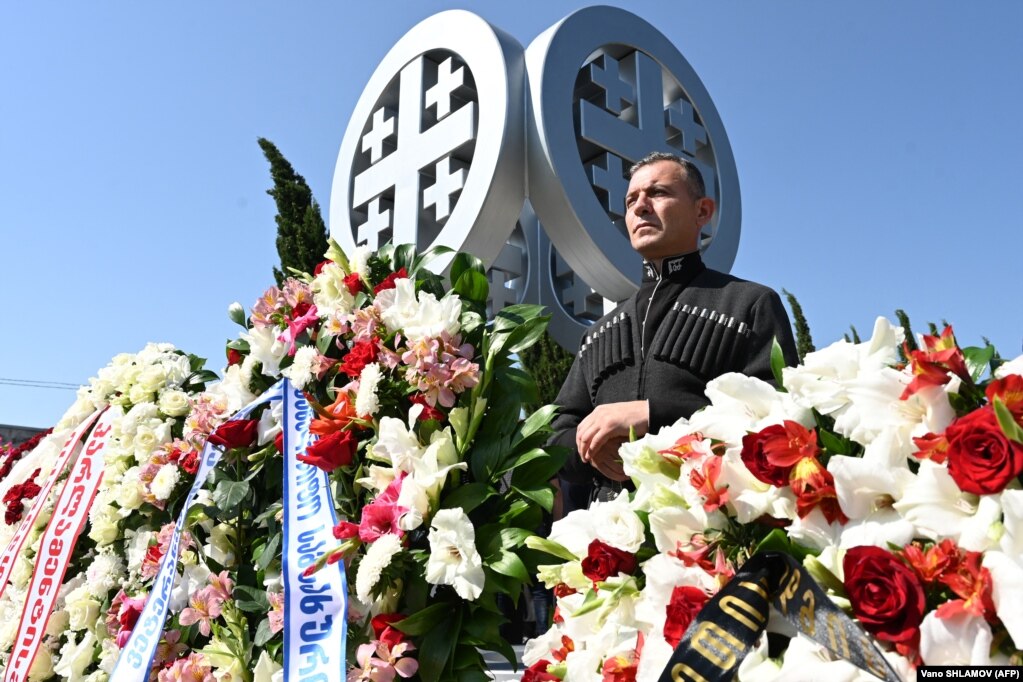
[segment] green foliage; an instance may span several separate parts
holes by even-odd
[[[895,313],[900,325],[904,331],[905,341],[904,346],[899,348],[899,352],[902,362],[909,362],[907,351],[913,351],[918,350],[918,346],[911,328],[910,320],[908,315],[903,309],[897,309]]]
[[[274,268],[274,276],[279,287],[291,269],[311,273],[327,251],[327,231],[317,203],[303,176],[298,174],[274,144],[265,138],[258,138],[258,143],[269,163],[274,186],[266,192],[275,199],[278,213],[275,219],[277,224],[277,235],[276,244],[282,268]]]
[[[797,350],[799,361],[802,362],[806,355],[814,351],[815,347],[812,340],[809,325],[803,313],[801,306],[795,296],[786,290],[782,288],[783,293],[786,297],[792,311]]]
[[[564,349],[545,331],[533,346],[522,350],[518,353],[521,364],[535,379],[539,394],[538,400],[524,405],[526,412],[531,414],[543,405],[553,404],[570,370],[574,355]]]

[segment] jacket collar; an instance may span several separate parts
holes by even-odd
[[[659,270],[651,262],[643,261],[643,282],[654,282],[662,279],[674,282],[680,282],[684,283],[689,281],[705,268],[699,251],[668,257],[661,260]]]

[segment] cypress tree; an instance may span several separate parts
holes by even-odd
[[[274,266],[273,273],[279,287],[289,275],[289,268],[311,273],[317,264],[321,262],[328,248],[326,228],[320,212],[320,208],[303,176],[295,172],[293,167],[272,142],[264,138],[258,138],[258,143],[270,165],[271,176],[275,186],[266,192],[274,198],[278,212],[276,217],[277,231],[276,245],[280,260],[280,269]]]
[[[797,354],[801,363],[807,354],[814,351],[815,349],[810,332],[809,325],[803,313],[801,306],[795,296],[783,288],[782,293],[786,296],[793,314],[793,322],[796,338]]]
[[[530,414],[544,405],[553,403],[570,369],[574,356],[559,345],[546,331],[541,338],[532,346],[522,351],[519,355],[522,366],[536,379],[539,395],[539,404],[524,404],[524,410]]]

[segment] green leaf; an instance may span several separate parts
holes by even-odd
[[[530,548],[567,561],[576,561],[580,559],[562,545],[548,539],[537,536],[531,536],[525,540],[525,545]]]
[[[250,347],[248,341],[241,339],[230,340],[226,345],[226,349],[232,349],[236,350],[240,352],[246,353],[250,351]]]
[[[316,339],[316,347],[321,355],[326,354],[331,345],[335,341],[335,336],[328,333],[324,330],[321,329]]]
[[[213,501],[221,511],[230,509],[240,504],[250,490],[249,484],[244,481],[221,480],[217,485],[212,496]]]
[[[515,578],[523,582],[527,582],[530,580],[528,572],[524,564],[517,554],[506,550],[502,550],[497,559],[489,564],[490,568],[495,571],[504,575]]]
[[[755,552],[776,551],[790,555],[801,561],[812,552],[791,541],[788,537],[783,529],[775,528],[756,546]]]
[[[528,416],[519,428],[519,432],[516,441],[526,438],[540,431],[548,428],[558,409],[558,405],[545,405]]]
[[[554,497],[554,492],[550,487],[546,487],[530,489],[524,489],[513,486],[512,489],[518,492],[525,497],[535,502],[547,511],[551,511],[553,507]]]
[[[256,647],[261,647],[267,643],[274,635],[270,627],[269,618],[265,618],[259,623],[253,643]]]
[[[453,289],[461,298],[465,300],[482,304],[486,302],[489,292],[489,283],[485,275],[474,270],[466,270],[458,279],[454,284]]]
[[[406,618],[393,624],[399,630],[409,635],[422,635],[432,630],[440,623],[449,620],[451,608],[450,604],[439,602],[420,610]]]
[[[419,678],[424,682],[438,682],[442,679],[449,679],[444,673],[457,641],[457,634],[461,631],[462,610],[455,605],[442,603],[435,606],[441,606],[447,617],[442,619],[423,636],[422,645],[418,648],[419,672]],[[454,618],[451,617],[454,609]]]
[[[245,585],[237,585],[234,589],[233,594],[236,605],[243,611],[257,613],[255,612],[266,613],[270,608],[270,604],[267,596],[265,590]]]
[[[496,473],[503,474],[515,469],[520,466],[542,457],[547,457],[548,453],[543,448],[534,448],[519,456],[511,463],[503,467]]]
[[[778,388],[783,390],[783,379],[782,368],[785,367],[785,361],[782,349],[776,337],[772,339],[771,358],[771,369]]]
[[[485,274],[485,269],[481,260],[470,254],[462,252],[458,252],[453,258],[449,270],[450,281],[453,283],[457,282],[463,275],[467,271],[473,270],[481,274]]]
[[[503,309],[495,316],[493,324],[493,331],[496,333],[510,331],[518,327],[528,321],[539,317],[543,314],[544,306],[536,304],[516,304],[508,306]]]
[[[467,514],[498,492],[490,484],[482,482],[474,482],[460,486],[444,498],[441,504],[441,508],[462,508]]]
[[[511,485],[525,489],[535,489],[547,486],[549,481],[555,477],[563,466],[567,449],[553,447],[544,451],[545,457],[535,457],[526,462],[516,464],[513,470]]]
[[[604,605],[605,599],[597,596],[597,591],[591,588],[587,593],[581,605],[572,613],[573,617],[578,617],[591,612]]]
[[[522,546],[526,539],[534,535],[533,531],[521,528],[512,527],[510,528],[503,528],[499,533],[501,547],[505,549],[513,549]]]
[[[267,543],[263,548],[261,553],[255,560],[255,568],[260,571],[264,571],[278,554],[278,550],[282,536],[282,533],[276,533],[270,537]]]
[[[970,376],[975,383],[980,381],[987,369],[990,362],[995,354],[995,348],[990,344],[984,347],[971,347],[963,348],[962,350]]]
[[[441,256],[455,251],[450,247],[440,245],[432,247],[412,260],[411,266],[408,270],[410,277],[414,277],[418,272],[435,259]]]
[[[1007,438],[1017,443],[1023,444],[1023,427],[1017,424],[1010,410],[999,397],[995,397],[993,403],[994,411],[1000,426],[1003,432]]]
[[[847,455],[851,455],[851,443],[849,440],[839,436],[825,429],[821,428],[817,432],[823,446],[832,454]]]

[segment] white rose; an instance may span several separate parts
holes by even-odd
[[[164,501],[168,499],[173,492],[174,488],[180,477],[180,470],[176,464],[164,464],[158,471],[153,480],[150,487],[151,491],[157,500]]]
[[[158,365],[151,365],[143,370],[138,379],[138,383],[151,393],[156,393],[166,385],[167,378],[162,366]]]
[[[49,637],[57,638],[67,630],[69,625],[69,613],[64,610],[57,610],[51,615],[50,619],[47,623],[45,634]]]
[[[66,604],[68,619],[67,627],[74,631],[88,630],[95,624],[99,615],[101,604],[93,598],[87,589],[74,591],[75,601],[70,600],[71,594]]]
[[[132,467],[126,471],[118,487],[115,499],[118,505],[123,509],[136,509],[140,507],[143,502],[142,489],[139,480],[139,467]]]
[[[594,517],[594,525],[599,539],[611,546],[627,552],[634,553],[639,549],[643,542],[645,533],[643,524],[636,512],[631,509],[629,502],[629,495],[626,490],[616,498],[607,502],[596,502],[589,508]]]
[[[72,634],[62,648],[60,658],[56,666],[52,668],[51,674],[55,672],[65,678],[74,679],[81,679],[85,671],[92,663],[97,641],[95,635],[91,632],[86,632],[79,643]]]
[[[151,402],[154,395],[153,391],[147,389],[140,384],[137,383],[130,386],[127,391],[128,400],[133,404],[138,404]]]
[[[172,417],[177,417],[184,416],[189,410],[190,406],[188,396],[184,391],[174,389],[165,391],[160,395],[158,403],[159,409],[165,414]]]
[[[34,569],[33,562],[26,558],[24,554],[21,554],[16,558],[14,567],[12,571],[10,580],[16,587],[21,588],[26,587],[33,574]]]
[[[90,528],[87,536],[100,546],[110,545],[118,538],[120,532],[119,525],[119,519],[115,513],[104,512],[93,516],[90,520]]]
[[[48,680],[55,672],[50,648],[44,645],[40,647],[32,664],[29,670],[29,681],[34,682]]]

